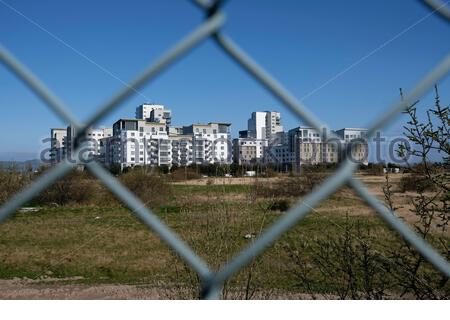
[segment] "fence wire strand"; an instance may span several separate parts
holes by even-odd
[[[85,164],[88,170],[113,193],[145,224],[156,234],[198,274],[202,282],[201,298],[210,299],[219,299],[221,285],[263,252],[287,231],[293,227],[314,208],[344,185],[348,185],[398,233],[426,259],[446,276],[450,278],[450,263],[390,211],[372,194],[368,191],[362,183],[353,178],[357,165],[349,160],[344,161],[335,173],[287,212],[265,231],[257,239],[217,272],[213,272],[207,264],[200,257],[129,190],[99,164],[78,159],[74,164],[66,160],[60,163],[44,174],[33,183],[15,195],[0,207],[0,222],[4,221],[32,198],[66,175],[78,164]],[[147,84],[203,41],[212,38],[223,51],[300,119],[321,132],[326,126],[274,78],[241,49],[232,39],[224,34],[221,29],[225,23],[225,16],[220,9],[225,1],[191,0],[195,5],[205,12],[205,21],[198,27],[175,45],[127,86],[119,92],[97,110],[83,125],[74,117],[70,111],[41,81],[5,48],[0,45],[0,61],[32,90],[52,110],[65,122],[77,129],[76,139],[82,137],[86,130],[124,102],[138,89]],[[431,71],[419,83],[402,101],[395,104],[369,127],[369,137],[389,123],[410,104],[421,97],[438,81],[450,72],[450,53]],[[450,12],[440,0],[421,0],[424,4],[446,21],[450,23]],[[78,158],[83,146],[78,146],[73,153]],[[326,135],[335,136],[328,128]]]

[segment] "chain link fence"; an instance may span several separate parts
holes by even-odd
[[[348,159],[343,161],[335,173],[316,188],[305,198],[297,203],[247,247],[216,273],[183,241],[132,193],[98,163],[80,158],[83,144],[76,145],[73,155],[77,162],[62,161],[24,190],[15,195],[0,208],[0,222],[4,221],[23,205],[59,179],[65,176],[78,165],[84,165],[96,177],[193,269],[200,277],[202,284],[201,298],[208,299],[220,298],[219,294],[222,284],[250,262],[287,231],[293,227],[315,207],[344,185],[348,185],[394,229],[426,259],[446,276],[450,278],[450,263],[414,232],[399,218],[366,189],[364,185],[352,176],[358,165]],[[99,107],[92,117],[82,124],[74,117],[69,108],[58,99],[38,78],[10,53],[0,45],[0,61],[32,90],[37,95],[65,122],[71,124],[77,133],[75,141],[84,136],[88,128],[95,124],[108,113],[117,108],[139,89],[151,81],[200,43],[210,38],[232,59],[282,103],[307,124],[330,136],[335,136],[309,110],[227,36],[221,31],[226,21],[225,15],[221,10],[224,0],[192,0],[205,14],[205,21],[175,45],[141,73],[138,77],[104,104]],[[368,131],[367,139],[371,138],[376,132],[387,125],[401,112],[423,95],[437,82],[450,72],[450,53],[433,69],[429,72],[403,100],[391,106],[391,108],[371,125]],[[421,0],[436,14],[450,23],[450,12],[440,0]]]

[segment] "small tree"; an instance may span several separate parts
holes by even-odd
[[[421,237],[436,246],[443,256],[450,257],[450,247],[446,233],[450,218],[449,202],[450,198],[450,160],[449,156],[450,146],[449,140],[450,128],[449,107],[441,104],[438,88],[435,85],[435,106],[426,110],[426,121],[419,120],[416,106],[418,102],[413,103],[405,112],[410,118],[404,128],[404,135],[412,144],[404,143],[400,145],[397,152],[404,160],[409,169],[408,176],[405,181],[413,179],[415,183],[409,183],[415,190],[415,195],[409,199],[413,208],[409,210],[417,217],[413,227]],[[448,279],[429,266],[422,256],[407,243],[403,243],[400,249],[392,250],[392,256],[401,274],[399,284],[403,289],[402,294],[413,294],[416,298],[425,299],[448,298],[450,294],[448,286]],[[385,188],[384,193],[389,207],[394,208],[392,197],[390,190]],[[441,156],[444,163],[437,164],[430,161],[434,153]],[[401,99],[404,95],[400,89]]]

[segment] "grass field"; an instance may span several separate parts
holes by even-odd
[[[40,297],[63,298],[107,297],[121,298],[195,298],[198,294],[198,279],[171,250],[127,209],[113,202],[109,205],[94,205],[40,206],[37,212],[20,212],[0,226],[0,280],[0,284],[5,290],[0,290],[0,298]],[[224,298],[278,298],[283,297],[300,298],[304,297],[335,298],[382,298],[399,297],[402,292],[400,277],[405,276],[404,270],[395,261],[395,252],[402,249],[402,240],[392,231],[349,189],[344,188],[315,209],[292,230],[226,284],[222,292]],[[170,202],[153,207],[157,215],[197,252],[216,271],[284,213],[273,203],[293,204],[297,197],[268,197],[255,192],[255,179],[203,179],[180,183],[171,183]],[[361,176],[373,192],[382,197],[383,177]],[[398,201],[404,205],[400,212],[409,223],[414,222],[404,194],[397,194]],[[438,279],[439,275],[428,264],[425,269],[426,276]],[[440,234],[436,232],[436,238],[448,242],[450,238],[448,234]],[[448,285],[430,290],[449,294]],[[256,183],[271,184],[273,180],[263,179]]]

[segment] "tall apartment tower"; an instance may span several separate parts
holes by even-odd
[[[258,139],[265,139],[266,137],[266,112],[252,112],[251,117],[248,121],[248,137]]]
[[[281,133],[284,133],[283,127],[281,124],[281,117],[280,112],[268,111],[266,111],[266,139],[273,141],[273,140],[282,138]]]
[[[250,119],[248,121],[248,137],[258,139],[266,139],[270,141],[274,141],[275,139],[279,139],[284,134],[283,127],[281,124],[281,117],[280,112],[269,111],[257,112],[253,112]]]
[[[158,104],[142,104],[136,108],[136,119],[142,120],[146,120],[150,122],[154,122],[166,124],[168,127],[171,123],[171,110],[167,109],[162,105]]]
[[[67,129],[59,128],[52,128],[50,133],[51,139],[51,141],[50,160],[52,164],[58,163],[64,159],[66,154],[65,148],[66,144],[66,135]]]

